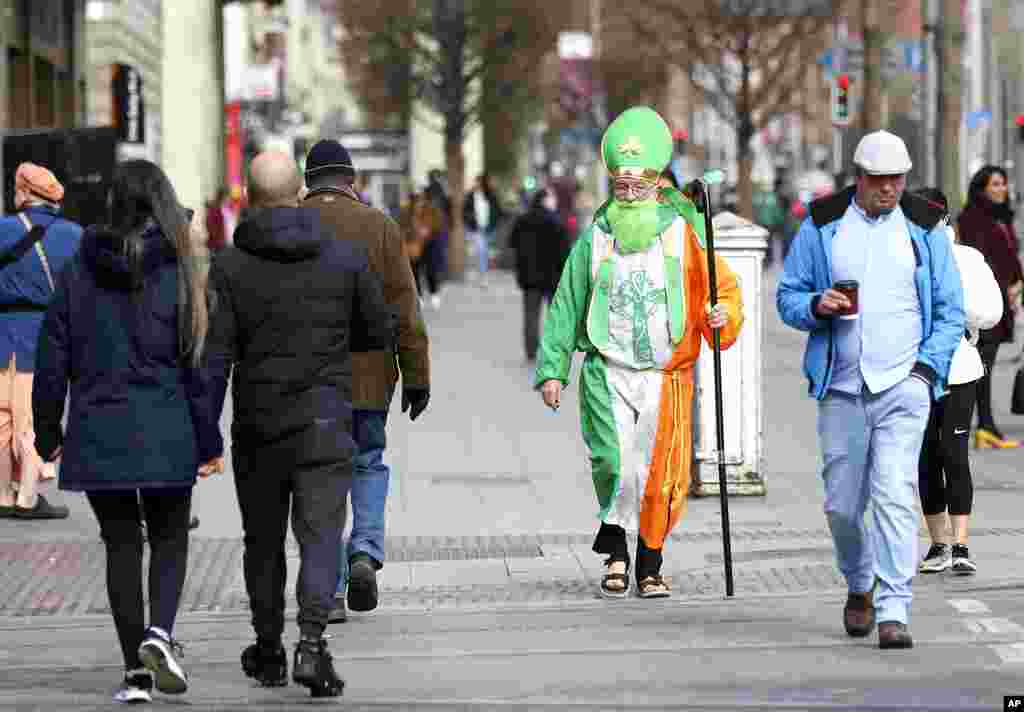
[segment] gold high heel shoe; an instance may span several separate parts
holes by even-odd
[[[1001,438],[991,431],[982,428],[978,428],[975,433],[975,449],[1011,449],[1020,447],[1020,441],[1007,438]]]

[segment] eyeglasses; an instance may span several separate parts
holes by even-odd
[[[614,193],[617,198],[627,198],[631,196],[635,199],[640,200],[644,200],[650,197],[653,193],[657,186],[657,182],[647,180],[640,178],[619,178],[614,181],[613,186]]]

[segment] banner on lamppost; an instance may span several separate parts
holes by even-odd
[[[113,64],[112,93],[113,107],[112,122],[117,131],[119,141],[131,144],[145,144],[145,110],[142,77],[136,68],[126,64]]]
[[[591,113],[594,96],[593,65],[593,37],[587,32],[560,32],[558,38],[558,53],[560,65],[560,105],[569,115],[585,115]]]
[[[241,206],[243,194],[243,132],[241,118],[241,103],[236,100],[225,105],[225,154],[226,180],[232,202],[236,210]]]

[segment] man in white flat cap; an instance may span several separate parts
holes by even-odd
[[[824,508],[836,549],[837,564],[849,584],[843,625],[851,637],[869,636],[878,620],[879,648],[911,648],[913,644],[908,628],[912,579],[917,570],[917,537],[919,525],[916,503],[918,457],[933,398],[943,393],[951,359],[966,326],[960,278],[944,227],[948,219],[940,208],[904,191],[911,162],[904,140],[883,130],[865,135],[854,152],[856,185],[814,202],[791,247],[777,293],[777,311],[788,325],[809,333],[804,366],[811,396],[818,400],[818,431],[823,463]]]

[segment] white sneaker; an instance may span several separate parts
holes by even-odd
[[[139,656],[144,666],[153,673],[156,689],[167,694],[182,694],[188,689],[187,676],[176,658],[176,653],[180,655],[182,647],[160,631],[151,628],[146,631],[146,636],[139,649]]]
[[[439,294],[433,294],[430,299],[432,308],[436,310],[440,309],[441,303],[441,299]]]
[[[113,698],[114,702],[126,704],[134,704],[147,703],[152,701],[151,691],[153,686],[153,677],[149,670],[143,669],[127,670],[123,681],[114,694]]]

